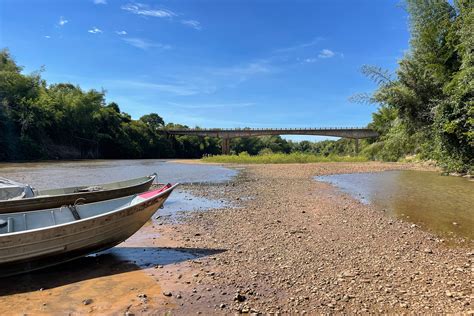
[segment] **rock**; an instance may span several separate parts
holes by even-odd
[[[245,301],[246,299],[247,298],[243,295],[239,293],[237,293],[234,298],[234,301],[241,302]]]
[[[218,306],[223,309],[224,308],[227,306],[223,303],[222,303]]]
[[[425,248],[424,251],[426,253],[431,254],[434,252],[429,248]]]
[[[177,299],[181,299],[183,297],[179,294],[177,294],[176,297]]]
[[[93,303],[93,300],[89,298],[85,299],[81,302],[85,305],[89,305]]]
[[[168,291],[166,291],[162,293],[164,296],[171,297],[172,295],[172,293]]]
[[[135,314],[129,311],[127,311],[123,314],[126,316],[135,316]]]

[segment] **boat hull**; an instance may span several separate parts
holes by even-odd
[[[19,274],[52,266],[110,248],[122,242],[138,231],[163,204],[170,194],[172,189],[141,204],[135,205],[120,211],[66,225],[20,234],[0,237],[0,277],[4,277]]]
[[[0,201],[0,214],[22,212],[60,207],[64,205],[73,205],[79,198],[81,203],[90,203],[113,199],[148,191],[156,177],[152,176],[148,180],[138,184],[126,187],[99,191],[87,192],[79,192],[70,194],[28,198],[16,200],[12,200]]]

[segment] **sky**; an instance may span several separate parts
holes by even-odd
[[[70,82],[84,89],[105,89],[107,102],[117,102],[122,110],[137,118],[151,112],[158,113],[165,121],[201,127],[362,127],[369,123],[377,105],[351,103],[348,98],[356,93],[371,93],[377,87],[359,71],[363,65],[375,65],[393,71],[408,48],[409,42],[407,14],[399,0],[291,0],[214,0],[174,1],[142,0],[138,2],[125,0],[0,0],[0,48],[8,48],[15,59],[29,73],[44,68],[43,76],[49,83]],[[312,137],[292,137],[298,140]]]

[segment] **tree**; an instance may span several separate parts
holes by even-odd
[[[423,158],[434,158],[450,170],[467,171],[473,166],[474,152],[474,97],[474,70],[473,66],[474,52],[474,7],[470,0],[458,0],[453,3],[443,0],[406,0],[406,7],[410,16],[410,29],[411,33],[410,50],[400,62],[395,78],[376,67],[366,67],[362,71],[379,85],[377,91],[368,99],[381,105],[378,112],[373,115],[373,122],[369,125],[381,133],[380,145],[374,144],[370,148],[380,150],[382,159],[396,160],[408,154],[418,153]]]

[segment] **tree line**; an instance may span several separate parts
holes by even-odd
[[[370,159],[397,161],[411,154],[421,159],[432,159],[448,170],[474,173],[474,6],[471,0],[406,0],[411,36],[410,49],[400,61],[395,75],[376,66],[364,66],[362,72],[376,82],[379,87],[372,95],[356,95],[352,100],[377,104],[378,108],[369,126],[380,133],[380,138],[361,141],[362,154]],[[215,155],[220,153],[220,140],[215,138],[192,136],[167,136],[159,131],[164,127],[188,127],[179,124],[167,123],[156,113],[147,114],[137,119],[122,111],[116,102],[106,103],[104,91],[93,90],[85,91],[78,86],[66,83],[48,85],[39,72],[25,75],[6,48],[0,52],[0,160],[64,159],[73,158],[199,158],[205,155]],[[252,154],[305,152],[324,156],[354,154],[354,144],[348,140],[313,142],[292,142],[277,136],[265,136],[231,139],[231,151],[237,154],[243,152]]]
[[[164,128],[187,128],[187,126],[165,122],[162,117],[155,113],[147,114],[137,119],[122,111],[116,102],[106,103],[104,91],[93,90],[85,91],[78,86],[68,83],[61,83],[48,85],[39,72],[24,74],[6,48],[0,52],[0,160],[70,159],[80,158],[200,158],[205,155],[215,155],[221,152],[219,139],[210,137],[188,136],[169,136],[160,132]],[[247,152],[251,154],[274,152],[289,153],[296,150],[318,153],[331,153],[334,146],[343,155],[353,149],[344,147],[345,142],[328,141],[316,144],[308,142],[294,143],[277,136],[263,137],[237,138],[232,140],[231,147],[233,153]]]

